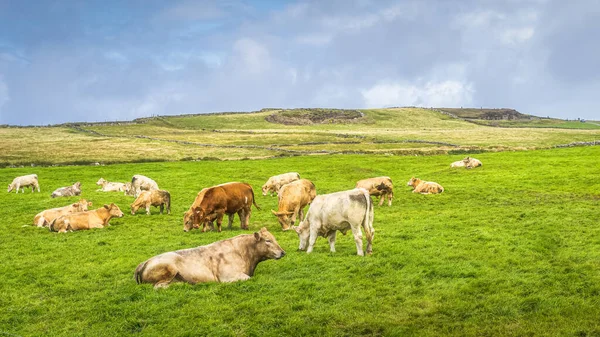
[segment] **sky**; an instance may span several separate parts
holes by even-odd
[[[337,108],[373,108],[399,106],[514,108],[523,113],[571,119],[580,118],[600,120],[600,0],[321,0],[317,1],[245,0],[164,1],[160,0],[0,0],[0,124],[41,125],[67,122],[129,120],[145,116],[231,111],[251,111],[266,108],[328,107]]]

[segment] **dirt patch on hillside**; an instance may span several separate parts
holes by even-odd
[[[521,120],[530,119],[534,116],[523,114],[513,109],[507,109],[503,108],[495,109],[459,108],[437,108],[439,110],[450,113],[460,118],[472,119],[489,120]]]
[[[322,124],[329,124],[366,123],[367,119],[363,113],[357,110],[311,108],[312,109],[291,109],[281,110],[270,115],[264,118],[267,121],[273,123],[288,125],[299,125]]]

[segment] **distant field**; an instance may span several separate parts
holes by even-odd
[[[411,108],[360,110],[364,115],[360,122],[301,125],[286,125],[265,121],[266,117],[277,112],[273,110],[247,114],[194,115],[143,119],[136,123],[107,125],[103,124],[33,128],[0,128],[0,165],[5,166],[11,165],[126,162],[195,160],[202,159],[255,159],[295,155],[316,155],[342,153],[354,153],[396,155],[432,154],[537,149],[575,142],[588,142],[600,140],[600,124],[571,122],[544,119],[526,124],[521,121],[498,121],[498,125],[511,127],[499,128],[470,123],[429,109]]]
[[[391,336],[400,335],[423,336],[594,336],[600,334],[600,230],[597,213],[600,209],[599,146],[578,148],[477,154],[484,167],[471,170],[449,168],[449,164],[464,155],[412,156],[376,156],[354,155],[309,156],[246,161],[183,162],[2,169],[1,180],[5,187],[15,175],[38,173],[42,193],[0,194],[4,220],[0,224],[0,336],[105,336],[128,335],[157,336]],[[294,170],[315,183],[319,194],[352,188],[358,179],[389,174],[396,187],[393,207],[375,207],[374,255],[358,258],[351,235],[338,237],[336,254],[329,254],[326,239],[319,238],[312,254],[297,251],[298,241],[295,232],[283,232],[269,209],[276,209],[276,198],[260,196],[259,188],[270,175]],[[259,263],[255,276],[249,281],[231,284],[175,285],[157,292],[149,285],[136,285],[132,275],[137,264],[154,255],[171,250],[197,246],[268,227],[288,254],[282,260]],[[182,215],[201,188],[229,181],[245,181],[253,184],[261,210],[253,209],[250,231],[241,231],[237,217],[233,229],[220,233],[182,232]],[[51,190],[81,180],[83,195],[97,207],[114,201],[127,214],[122,219],[113,219],[108,229],[59,234],[29,226],[35,214],[43,209],[65,205],[79,198],[50,199]],[[112,181],[128,181],[133,174],[147,174],[172,193],[172,215],[160,215],[155,207],[151,216],[128,214],[132,198],[116,193],[97,193],[95,183],[101,176]],[[438,182],[447,189],[442,195],[413,195],[405,182],[412,176]],[[61,130],[76,145],[89,136]],[[95,144],[105,146],[115,139],[99,137]],[[124,139],[124,144],[150,144],[137,139]],[[560,136],[574,131],[554,130]],[[47,157],[59,156],[46,148]]]

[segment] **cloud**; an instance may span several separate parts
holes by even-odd
[[[260,73],[266,70],[270,67],[270,54],[266,47],[259,43],[249,38],[243,38],[236,41],[233,46],[233,49],[242,62],[243,69],[252,73]]]
[[[463,83],[459,81],[448,80],[441,82],[427,82],[422,85],[418,85],[407,83],[395,83],[391,82],[378,84],[368,89],[361,91],[366,107],[407,106],[440,107],[453,107],[472,104],[472,98],[474,91],[471,85]]]

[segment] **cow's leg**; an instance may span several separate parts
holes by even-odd
[[[328,240],[330,247],[330,252],[335,253],[335,246],[336,236],[336,232],[337,231],[333,230],[328,234]]]
[[[362,256],[364,256],[363,247],[362,236],[362,232],[359,226],[352,226],[352,231],[353,235],[356,245],[357,251],[357,255]]]
[[[164,204],[161,203],[160,206],[160,213],[162,216],[164,208]]]
[[[31,185],[32,193],[35,191],[35,185]]]
[[[228,229],[232,229],[233,220],[234,220],[235,213],[231,213],[233,214],[228,214]],[[239,215],[241,221],[243,216],[241,212],[243,211],[241,210],[236,213]]]
[[[309,241],[307,250],[307,254],[311,253],[314,245],[318,236],[316,229],[310,231]],[[319,228],[320,226],[320,224],[317,225],[319,226],[315,226],[315,228]]]
[[[379,197],[379,206],[382,206],[385,200],[385,194],[381,194]]]
[[[249,207],[244,209],[244,217],[240,219],[241,221],[242,229],[246,229],[245,230],[249,229],[249,224],[251,213],[251,208]]]
[[[388,206],[391,206],[392,205],[393,193],[394,192],[390,192],[388,195]]]
[[[242,281],[250,279],[250,276],[244,273],[240,273],[242,272],[232,275],[221,276],[219,279],[220,282],[233,282]]]
[[[16,188],[16,193],[19,193],[20,185],[21,184],[17,183]]]
[[[152,214],[150,212],[150,205],[147,205],[146,208],[146,214],[148,215]]]
[[[178,273],[176,267],[170,264],[159,266],[160,270],[156,270],[159,268],[155,268],[151,271],[153,278],[157,279],[154,285],[154,289],[167,288],[173,281]]]
[[[217,218],[218,233],[219,232],[223,231],[222,230],[222,222],[224,215],[224,213],[220,213]]]

